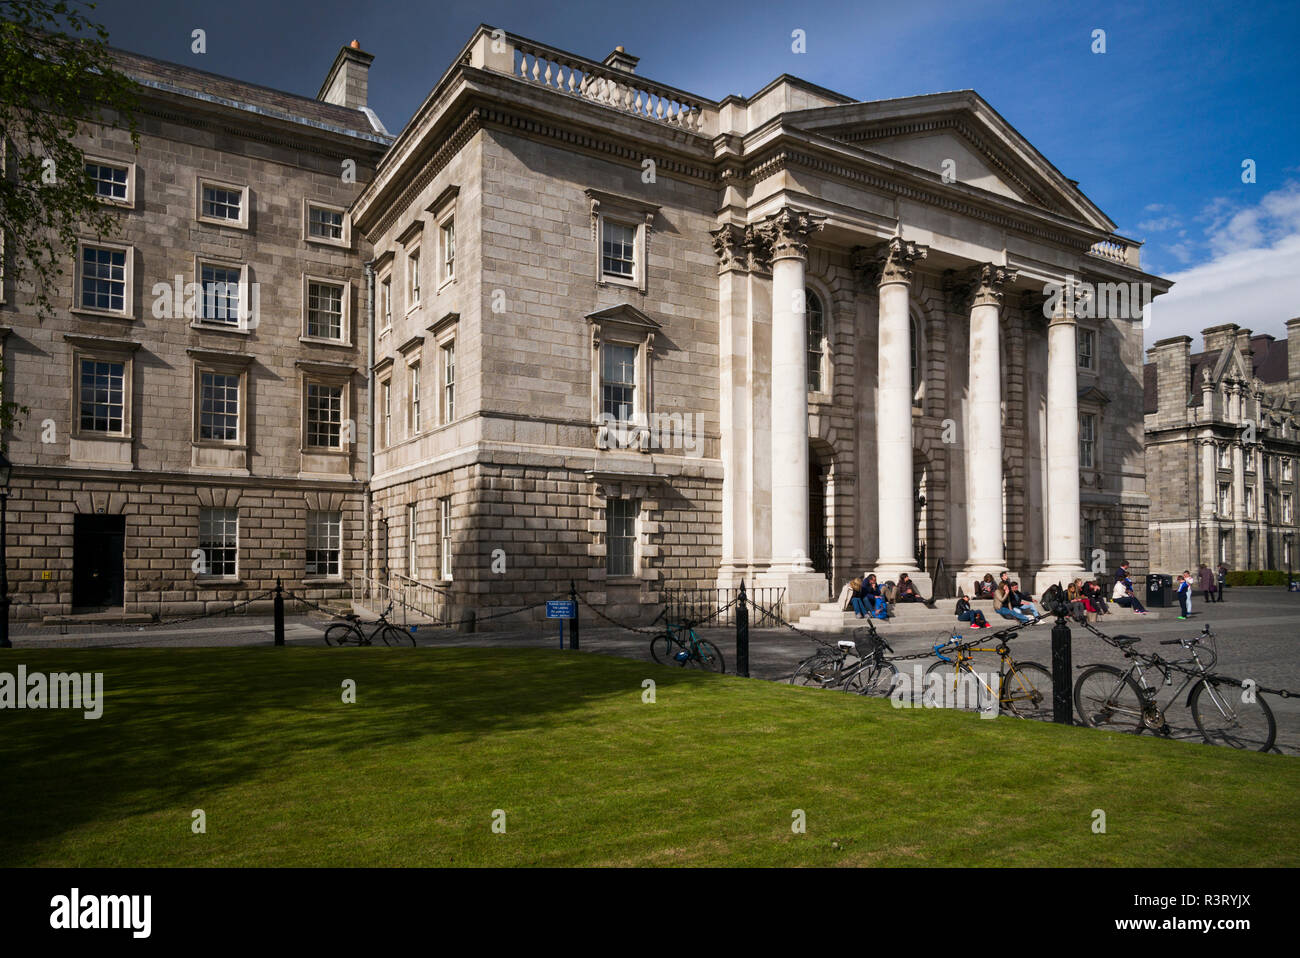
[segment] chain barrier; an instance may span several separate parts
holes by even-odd
[[[620,622],[614,619],[590,604],[585,597],[580,594],[576,596],[580,602],[591,611],[604,620],[622,629],[645,635],[654,636],[660,634],[662,630],[646,629]]]
[[[438,622],[431,623],[427,626],[415,625],[417,629],[424,627],[443,629],[453,629],[459,626],[473,622],[475,623],[516,614],[544,606],[547,600],[541,600],[518,608],[486,614],[475,614],[456,621],[444,623]],[[309,607],[314,610],[338,619],[349,619],[349,614],[336,612],[291,592],[283,593],[285,600],[292,599]]]

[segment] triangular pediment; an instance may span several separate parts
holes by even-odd
[[[614,322],[651,331],[657,331],[663,326],[640,310],[630,304],[623,303],[596,311],[586,315],[585,319],[594,324],[598,324]]]
[[[786,121],[802,129],[890,159],[941,179],[948,173],[948,180],[1074,219],[1100,230],[1113,231],[1116,225],[1082,193],[1076,182],[1067,178],[974,91],[957,92],[823,107],[789,114]]]
[[[1223,348],[1211,374],[1211,382],[1217,386],[1226,379],[1246,381],[1252,379],[1252,372],[1247,369],[1239,350],[1233,347]]]

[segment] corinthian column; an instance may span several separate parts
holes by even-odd
[[[970,273],[969,423],[967,441],[968,541],[967,572],[1000,571],[1005,565],[1002,482],[1003,456],[1002,434],[1000,312],[1006,289],[1015,278],[1016,271],[992,264],[981,264]]]
[[[786,207],[764,224],[771,237],[772,299],[771,427],[772,445],[772,570],[776,572],[812,572],[809,554],[809,476],[805,275],[808,235],[823,228],[819,217]]]
[[[1047,416],[1047,459],[1048,503],[1044,513],[1047,541],[1046,567],[1037,575],[1035,589],[1040,594],[1047,587],[1058,582],[1065,585],[1074,578],[1085,576],[1080,559],[1080,495],[1077,370],[1078,362],[1076,320],[1071,308],[1063,300],[1049,320],[1048,335]]]
[[[874,570],[881,581],[907,570],[924,593],[930,591],[928,580],[915,566],[915,503],[913,491],[912,391],[910,348],[910,293],[914,264],[926,257],[929,248],[895,236],[877,254],[876,267],[879,271],[878,352],[878,383],[876,408],[879,559]]]

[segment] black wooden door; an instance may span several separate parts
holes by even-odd
[[[76,515],[74,522],[73,606],[81,607],[122,606],[124,601],[124,565],[125,515]]]

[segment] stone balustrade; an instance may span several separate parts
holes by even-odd
[[[1140,267],[1140,243],[1116,235],[1112,235],[1106,239],[1095,243],[1089,251],[1091,255],[1107,259],[1130,266]]]
[[[717,125],[717,105],[674,88],[639,77],[632,73],[605,65],[509,34],[494,36],[484,35],[483,43],[496,45],[493,56],[483,58],[483,65],[507,73],[518,79],[562,93],[587,99],[629,114],[708,136],[714,135]]]

